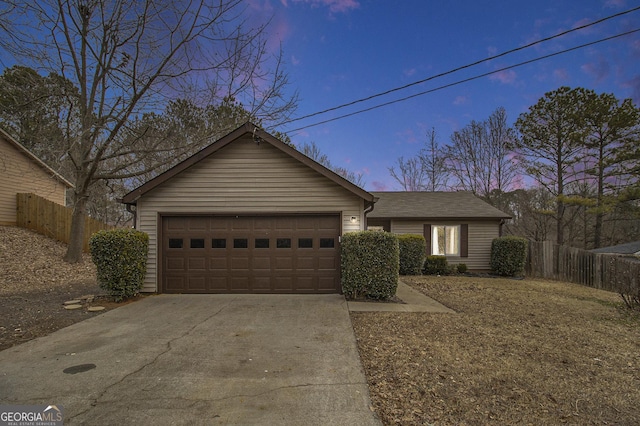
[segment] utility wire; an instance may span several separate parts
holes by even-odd
[[[425,82],[451,74],[461,70],[465,69],[517,52],[554,39],[579,30],[584,29],[623,15],[640,10],[640,6],[605,17],[590,23],[543,38],[523,46],[506,51],[493,56],[440,73],[408,84],[340,105],[292,119],[287,120],[271,127],[273,128],[316,116],[357,104],[420,84]]]
[[[295,132],[359,114],[397,103],[447,88],[478,79],[504,71],[556,56],[590,46],[607,41],[635,33],[640,32],[640,28],[629,31],[587,43],[553,53],[542,56],[522,62],[468,78],[408,96],[380,104],[364,109],[301,127],[285,132],[287,134]]]

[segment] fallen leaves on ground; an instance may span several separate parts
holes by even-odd
[[[67,264],[63,260],[67,245],[25,229],[8,226],[0,226],[0,350],[22,343],[99,314],[118,305],[107,300],[98,298],[93,304],[107,307],[105,311],[88,313],[86,309],[64,310],[63,302],[86,295],[99,295],[104,293],[96,283],[95,267],[88,255],[83,255],[83,262],[78,264]]]
[[[373,405],[384,424],[416,425],[431,424],[445,425],[506,424],[640,424],[640,315],[627,311],[616,294],[562,282],[464,277],[403,277],[403,281],[458,312],[454,314],[428,313],[381,313],[367,312],[351,314],[361,356],[368,380]]]

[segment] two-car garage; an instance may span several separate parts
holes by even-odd
[[[135,228],[149,235],[149,250],[142,292],[173,293],[248,293],[288,294],[341,293],[340,238],[343,234],[364,229],[365,214],[373,208],[375,196],[248,122],[185,160],[125,195],[122,200],[135,215]]]
[[[165,293],[335,293],[340,291],[340,263],[339,252],[340,214],[305,215],[225,215],[176,215],[162,216],[161,251],[162,265],[161,280],[161,291]]]

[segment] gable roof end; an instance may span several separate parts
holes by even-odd
[[[31,160],[39,167],[49,174],[68,188],[74,188],[74,185],[61,175],[45,163],[39,158],[25,147],[13,138],[12,136],[2,129],[0,129],[0,134],[8,143],[16,148],[20,152]]]
[[[255,141],[268,143],[326,177],[364,200],[371,206],[377,200],[375,196],[303,154],[299,151],[276,138],[252,123],[248,122],[204,148],[192,156],[125,195],[122,199],[123,204],[135,204],[139,198],[168,180],[235,141],[250,133]]]

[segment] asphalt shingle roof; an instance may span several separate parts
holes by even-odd
[[[367,216],[373,218],[452,219],[508,219],[510,216],[487,203],[469,192],[370,192],[379,199],[372,210]]]
[[[640,241],[634,241],[636,242],[631,242],[623,244],[607,247],[592,250],[592,252],[597,253],[606,253],[629,254],[634,254],[640,252]]]

